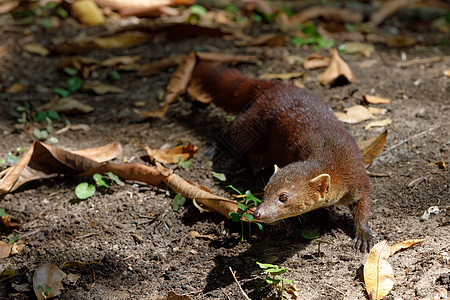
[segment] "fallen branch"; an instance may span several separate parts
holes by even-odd
[[[234,272],[230,266],[229,269],[235,281],[238,286],[239,289],[246,300],[251,300],[242,288],[235,275],[235,270]]]

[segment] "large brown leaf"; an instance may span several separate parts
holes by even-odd
[[[355,78],[350,68],[346,62],[339,56],[337,49],[331,49],[331,60],[329,65],[327,69],[320,75],[318,79],[321,84],[328,85],[335,83],[338,78],[343,77],[350,83],[354,82]]]
[[[161,163],[178,163],[179,160],[182,159],[185,161],[193,157],[198,151],[198,147],[194,145],[189,143],[188,145],[182,145],[169,149],[151,149],[149,146],[145,147],[145,150],[150,158],[150,159],[155,160]]]
[[[16,165],[3,171],[0,175],[4,175],[0,184],[0,195],[13,191],[25,183],[33,180],[50,177],[56,174],[78,174],[83,172],[100,166],[102,161],[108,160],[117,156],[122,150],[120,143],[113,143],[103,147],[87,149],[80,152],[86,156],[82,156],[74,152],[64,150],[55,146],[47,145],[39,141],[35,141],[27,152],[23,156]]]
[[[157,74],[171,67],[178,65],[184,61],[187,57],[186,53],[173,56],[169,57],[147,64],[142,65],[138,71],[138,75],[141,76],[149,76]]]
[[[387,130],[386,130],[380,134],[375,140],[361,150],[361,155],[364,165],[365,163],[366,168],[369,167],[382,150],[385,145],[386,141],[387,134]]]

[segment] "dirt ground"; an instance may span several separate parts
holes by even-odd
[[[74,188],[83,178],[61,176],[27,184],[15,192],[0,198],[0,207],[21,221],[22,227],[16,232],[26,243],[24,253],[0,260],[0,271],[7,269],[15,270],[16,276],[0,283],[0,299],[14,299],[12,294],[20,292],[19,298],[33,298],[32,275],[39,265],[50,262],[59,266],[68,261],[97,262],[80,268],[66,267],[62,271],[81,275],[76,283],[66,284],[60,299],[156,299],[165,297],[169,291],[196,299],[241,299],[242,295],[230,272],[230,266],[236,273],[237,279],[251,299],[261,299],[272,295],[256,262],[273,263],[287,268],[286,278],[293,280],[301,299],[366,299],[361,269],[368,255],[354,250],[352,219],[347,208],[331,207],[286,220],[277,226],[265,226],[264,233],[253,227],[251,239],[240,242],[240,226],[215,213],[199,213],[190,200],[176,213],[170,204],[175,194],[164,187],[156,188],[134,182],[114,187],[107,193],[97,193],[86,201],[75,203]],[[385,148],[367,171],[390,176],[370,176],[373,204],[370,225],[378,240],[387,240],[391,245],[407,239],[426,238],[425,242],[390,258],[395,276],[395,286],[386,299],[430,299],[443,287],[450,291],[450,170],[432,164],[443,160],[449,165],[450,129],[450,84],[442,71],[450,69],[450,47],[421,46],[403,49],[391,49],[379,44],[371,57],[342,54],[356,76],[356,83],[332,88],[319,85],[316,79],[322,70],[309,71],[300,79],[306,88],[322,96],[335,111],[361,103],[362,94],[372,94],[391,99],[391,103],[377,106],[389,109],[383,117],[392,119]],[[116,161],[130,160],[143,163],[144,144],[157,148],[190,142],[198,146],[199,152],[189,169],[176,168],[175,173],[210,188],[219,195],[232,196],[226,185],[231,184],[242,190],[250,189],[255,193],[261,192],[269,175],[267,171],[255,176],[249,171],[237,172],[247,166],[236,159],[225,165],[215,164],[208,154],[217,145],[216,136],[226,128],[225,114],[219,109],[186,101],[173,103],[163,119],[141,120],[134,111],[134,102],[145,101],[147,110],[156,109],[158,94],[165,89],[174,69],[150,77],[138,77],[135,72],[120,71],[121,79],[113,83],[126,91],[120,94],[96,95],[77,91],[72,97],[96,107],[93,113],[69,117],[71,124],[89,124],[90,131],[69,131],[59,134],[57,146],[71,150],[99,146],[116,140],[122,144],[123,152]],[[69,19],[57,29],[44,30],[34,25],[24,25],[3,15],[1,20],[0,45],[13,47],[0,59],[0,81],[3,91],[15,83],[22,83],[27,89],[14,94],[0,93],[0,158],[6,158],[7,152],[15,152],[17,147],[28,148],[32,142],[35,122],[23,127],[8,113],[11,107],[27,103],[39,108],[53,97],[53,87],[64,85],[68,76],[56,69],[63,55],[36,56],[22,50],[23,45],[33,40],[46,45],[60,36],[71,37],[85,29]],[[254,78],[265,73],[282,73],[302,70],[301,65],[288,63],[286,58],[291,55],[307,56],[312,48],[287,45],[279,48],[257,47],[238,47],[223,38],[198,37],[171,42],[152,41],[134,48],[109,51],[93,51],[83,55],[101,60],[120,55],[140,55],[145,62],[200,48],[204,50],[266,55],[257,64],[238,64],[237,69]],[[363,129],[368,122],[346,126],[358,142],[377,136],[384,128]],[[321,257],[318,256],[318,242],[303,239],[300,233],[305,227],[321,231],[320,240],[329,242],[320,244]],[[411,64],[402,68],[400,61],[443,56],[441,61]],[[420,217],[430,206],[439,206],[440,213],[423,222]],[[92,75],[99,80],[108,83],[108,69],[99,69]],[[228,181],[223,184],[210,175],[211,170],[226,173]],[[434,32],[409,32],[420,40],[432,39]],[[212,238],[191,238],[191,230]],[[65,127],[63,120],[53,124],[56,130]],[[23,34],[24,28],[30,28],[32,35]],[[6,241],[6,233],[0,233],[0,239]],[[328,56],[327,49],[318,52]]]

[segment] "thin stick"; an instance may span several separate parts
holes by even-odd
[[[338,289],[326,283],[324,283],[325,285],[334,290],[345,296],[345,293],[344,293]]]
[[[251,300],[242,288],[237,279],[235,275],[235,273],[230,266],[229,269],[235,281],[238,286],[238,287],[246,300]]]
[[[448,60],[446,59],[450,58],[449,56],[437,56],[435,57],[421,58],[409,60],[410,61],[399,62],[398,65],[400,67],[406,67],[417,64],[422,64],[438,62]]]
[[[384,153],[388,152],[410,141],[411,140],[424,135],[428,133],[437,129],[441,128],[442,125],[439,126],[437,127],[433,127],[421,132],[410,137],[392,146],[384,151]],[[447,125],[448,124],[443,124],[443,125]]]

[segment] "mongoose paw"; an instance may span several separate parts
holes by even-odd
[[[356,234],[356,236],[354,240],[355,244],[355,247],[362,252],[369,252],[371,248],[372,248],[376,241],[369,229],[367,230],[358,230]]]

